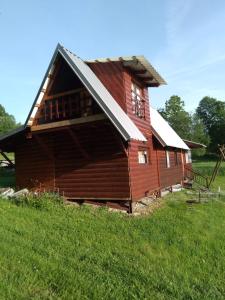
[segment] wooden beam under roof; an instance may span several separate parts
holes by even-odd
[[[133,70],[133,72],[137,75],[142,75],[147,73],[147,72],[146,68],[145,70]],[[152,78],[153,78],[153,77],[152,76]]]
[[[0,151],[0,153],[9,164],[12,168],[13,167],[16,166],[14,164],[9,158],[3,151]]]
[[[39,145],[43,150],[50,160],[53,160],[54,158],[53,154],[49,148],[46,144],[42,139],[40,136],[36,135],[34,137],[37,142]]]
[[[158,83],[155,83],[147,82],[147,81],[144,83],[148,84],[149,87],[157,87],[161,84]]]
[[[61,121],[55,122],[32,126],[31,129],[32,132],[44,130],[55,128],[68,126],[90,122],[107,119],[106,118],[105,114],[95,114],[97,115],[92,115],[90,116],[73,119]]]
[[[44,100],[49,100],[65,96],[73,94],[78,93],[83,90],[86,90],[83,88],[77,88],[79,89],[75,89],[64,92],[58,93],[53,95],[45,96],[44,95]]]
[[[145,81],[153,81],[154,79],[154,78],[150,76],[146,77],[139,76],[139,78],[140,78]]]
[[[78,148],[81,153],[85,159],[89,160],[90,158],[89,154],[88,154],[82,146],[74,131],[70,128],[67,128],[67,130],[70,136]]]

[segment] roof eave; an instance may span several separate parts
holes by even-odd
[[[85,62],[89,64],[94,63],[101,63],[114,62],[121,61],[125,67],[129,65],[128,64],[132,62],[135,63],[135,62],[140,64],[146,71],[146,75],[152,77],[153,77],[154,81],[145,81],[146,86],[151,87],[157,87],[161,85],[166,85],[167,83],[150,63],[143,55],[138,55],[136,56],[125,56],[109,58],[101,58],[93,60],[86,60]],[[145,79],[145,77],[141,76],[140,75],[140,79]]]
[[[171,145],[167,143],[163,140],[152,126],[151,125],[152,132],[153,134],[161,145],[165,148],[167,147],[181,149],[186,150],[190,150],[190,149],[185,143],[186,147],[187,148],[176,147],[175,145]]]
[[[27,128],[23,125],[19,127],[10,131],[7,133],[0,136],[0,142],[1,142],[11,137],[12,137],[25,130]]]
[[[47,77],[54,62],[58,54],[59,50],[62,46],[58,43],[55,50],[51,60],[49,64],[46,72],[42,81],[39,89],[37,93],[34,101],[30,111],[24,125],[25,127],[29,126],[28,124],[33,111],[37,102],[39,96],[45,83]]]

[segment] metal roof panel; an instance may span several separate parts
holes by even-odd
[[[163,146],[164,147],[173,147],[182,149],[187,150],[189,150],[189,148],[180,137],[172,128],[168,123],[161,115],[158,111],[151,107],[150,108],[150,117],[152,129],[154,134],[159,141]]]

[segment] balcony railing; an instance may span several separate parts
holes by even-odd
[[[51,96],[47,96],[39,109],[39,112],[35,124],[36,125],[59,121],[63,120],[72,119],[93,115],[101,112],[101,109],[97,105],[95,101],[87,91],[83,89],[78,89],[80,90],[75,90]]]
[[[132,100],[132,105],[133,113],[140,118],[145,118],[145,99],[142,97],[138,95],[133,95]]]
[[[209,178],[187,166],[185,166],[185,176],[190,180],[192,180],[199,185],[207,189],[209,189],[210,184],[209,183]]]

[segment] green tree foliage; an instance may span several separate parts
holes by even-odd
[[[199,117],[197,113],[196,113],[192,115],[191,130],[190,135],[192,140],[196,142],[198,142],[207,146],[208,146],[210,142],[210,138],[208,134],[207,133],[206,128],[203,122]],[[200,149],[194,149],[192,150],[193,156],[203,156],[206,152],[206,148],[202,148]]]
[[[178,134],[181,138],[198,142],[207,146],[209,145],[210,139],[204,123],[202,119],[197,113],[193,114],[188,113],[185,109],[184,101],[178,96],[173,96],[169,97],[171,98],[165,103],[165,108],[158,110],[161,114],[168,122],[171,126]],[[193,151],[193,155],[199,156],[204,155],[207,149],[197,149]]]
[[[225,102],[217,100],[217,99],[209,97],[204,97],[200,102],[198,108],[197,106],[196,112],[199,117],[202,121],[206,127],[208,133],[210,137],[211,142],[209,147],[210,151],[214,152],[217,150],[218,144],[225,144]]]
[[[185,110],[185,105],[184,103],[179,96],[173,95],[175,96],[171,96],[169,100],[167,100],[165,104],[165,108],[158,110],[161,114],[168,122],[171,126],[182,138],[186,139],[190,139],[191,137],[191,124],[192,120],[191,115],[187,112]]]
[[[17,124],[15,119],[13,115],[11,115],[6,112],[4,107],[0,104],[0,135],[5,133],[19,126],[21,124]]]

